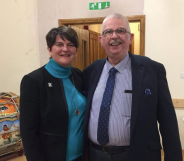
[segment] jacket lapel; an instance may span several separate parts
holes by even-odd
[[[87,89],[89,89],[88,94],[89,103],[91,104],[94,93],[99,80],[103,69],[103,67],[105,63],[105,59],[102,59],[104,60],[100,60],[102,61],[96,65],[94,69],[91,73],[90,78],[89,88]]]
[[[105,59],[103,60],[97,60],[101,62],[95,64],[91,71],[87,71],[92,74],[89,75],[89,82],[87,94],[87,102],[85,112],[84,119],[84,136],[85,140],[87,137],[85,137],[86,136],[87,136],[88,131],[88,127],[89,123],[90,113],[92,102],[93,96],[98,82],[105,63]],[[88,82],[83,82],[86,83]]]
[[[132,136],[134,132],[133,133],[136,123],[136,121],[138,113],[139,103],[141,98],[140,98],[142,94],[141,92],[142,90],[143,78],[144,72],[144,68],[142,66],[141,62],[138,58],[137,56],[130,54],[131,59],[132,73],[132,103],[131,120],[131,126],[130,135],[132,139]]]

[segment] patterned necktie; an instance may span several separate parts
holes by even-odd
[[[112,96],[113,91],[115,82],[115,76],[117,72],[117,68],[116,70],[113,66],[113,68],[111,68],[109,72],[109,76],[107,81],[105,90],[103,96],[102,102],[99,115],[98,126],[97,135],[97,139],[101,146],[105,146],[109,141],[108,129],[109,125],[109,118],[110,108]]]

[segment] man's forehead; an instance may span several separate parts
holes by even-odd
[[[116,28],[121,27],[122,27],[126,28],[127,26],[127,21],[126,23],[125,19],[121,18],[111,18],[107,19],[104,23],[103,29],[105,30],[106,29],[116,27]]]

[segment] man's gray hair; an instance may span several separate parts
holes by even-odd
[[[120,18],[125,20],[128,26],[128,31],[131,32],[130,29],[129,23],[128,19],[124,16],[120,14],[116,13],[112,14],[111,14],[104,19],[102,23],[101,30],[101,36],[102,34],[105,21],[112,18],[112,19],[116,19]]]

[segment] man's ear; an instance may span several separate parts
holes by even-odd
[[[134,34],[131,33],[130,36],[130,46],[134,37]]]
[[[102,46],[103,39],[102,41],[102,36],[98,36],[98,40]]]

